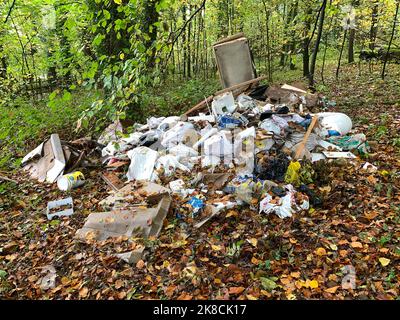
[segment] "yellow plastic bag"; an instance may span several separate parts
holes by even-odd
[[[291,162],[289,166],[288,167],[285,177],[285,182],[289,184],[298,185],[299,183],[299,171],[301,167],[301,164],[297,161],[295,162]]]

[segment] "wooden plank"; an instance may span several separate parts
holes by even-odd
[[[245,35],[242,31],[241,33],[239,33],[235,35],[230,36],[222,39],[213,44],[213,46],[214,46],[227,42],[241,38],[245,37]]]
[[[200,111],[204,109],[207,105],[207,104],[212,102],[215,96],[217,96],[230,91],[235,91],[233,96],[237,96],[246,91],[249,86],[259,82],[266,79],[268,77],[266,76],[262,76],[239,84],[233,86],[219,91],[218,92],[202,101],[192,108],[184,113],[184,116],[188,116],[197,111]]]
[[[214,96],[217,96],[230,91],[235,91],[233,90],[239,89],[243,87],[249,86],[256,83],[261,81],[267,79],[267,76],[263,76],[250,80],[244,82],[224,89],[217,92],[216,92]]]

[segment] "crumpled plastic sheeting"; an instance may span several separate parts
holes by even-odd
[[[204,156],[202,159],[202,166],[205,167],[211,166],[213,167],[222,163],[227,164],[231,164],[233,160],[233,145],[229,138],[230,132],[223,130],[212,136],[204,141],[204,153],[203,151]]]
[[[234,99],[232,92],[228,92],[226,93],[221,95],[217,97],[215,97],[212,103],[212,111],[215,117],[218,117],[218,115],[222,115],[226,113],[234,113],[236,109],[236,107]]]
[[[288,123],[284,118],[273,115],[272,117],[265,120],[259,124],[259,127],[269,132],[271,132],[279,136],[284,136],[284,130],[288,127]]]
[[[165,118],[166,117],[157,117],[159,118],[153,117],[151,117],[147,119],[147,124],[150,130],[151,129],[156,129],[161,123]]]
[[[300,206],[296,206],[295,195],[296,191],[294,189],[292,185],[286,185],[285,187],[288,192],[285,196],[279,199],[278,203],[270,203],[273,199],[272,195],[267,194],[265,198],[260,202],[260,207],[259,212],[261,213],[263,212],[268,214],[273,212],[282,219],[289,217],[292,217],[293,212],[303,209],[304,210],[309,210],[309,201],[304,200]]]
[[[179,162],[176,156],[170,154],[163,156],[159,157],[155,165],[156,169],[158,170],[162,168],[164,169],[164,172],[166,176],[170,176],[174,173],[176,169],[178,169],[189,172],[191,170]]]
[[[193,145],[197,140],[197,134],[194,128],[193,124],[186,122],[178,122],[177,124],[163,134],[162,137],[161,145],[167,148],[170,148],[179,144],[180,143],[185,143],[186,139],[189,146]]]
[[[136,132],[131,134],[128,137],[124,138],[117,139],[108,143],[106,147],[102,149],[102,157],[113,156],[120,152],[124,152],[133,146],[135,146],[140,143],[140,139],[143,135],[143,133]]]
[[[240,110],[244,111],[248,110],[252,110],[253,108],[257,108],[257,104],[256,104],[255,100],[248,96],[244,94],[241,94],[237,99],[238,105]]]
[[[252,127],[242,131],[235,136],[234,147],[234,155],[235,163],[238,167],[237,168],[237,173],[240,175],[249,175],[253,173],[254,169],[254,163],[255,141],[254,143],[256,133],[255,129],[256,128]]]
[[[162,120],[160,124],[158,125],[157,129],[164,132],[172,128],[173,127],[180,121],[180,117],[176,116],[170,116],[172,117],[168,117]]]
[[[195,157],[199,155],[197,151],[194,149],[183,144],[178,144],[178,145],[169,149],[169,153],[177,157],[178,160],[185,158]]]
[[[260,202],[260,213],[264,212],[268,214],[274,212],[280,219],[289,218],[293,216],[293,212],[301,210],[309,210],[309,201],[304,200],[299,207],[296,203],[295,196],[296,192],[292,185],[286,185],[285,187],[288,192],[285,196],[279,199],[278,203],[270,203],[273,199],[271,195],[267,194],[265,198]]]
[[[291,149],[296,145],[300,143],[301,143],[304,138],[305,134],[296,132],[290,135],[287,139],[284,145],[285,148]],[[312,133],[311,133],[306,143],[306,147],[308,151],[311,151],[315,149],[315,148],[319,143],[320,139],[316,134]]]
[[[144,147],[138,147],[128,152],[128,157],[132,160],[127,174],[128,181],[137,180],[151,180],[155,164],[158,157],[158,153],[150,148]]]

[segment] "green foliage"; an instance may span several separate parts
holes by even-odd
[[[81,91],[71,95],[62,94],[60,99],[53,98],[49,106],[44,102],[34,102],[20,98],[13,103],[6,106],[0,106],[0,113],[5,116],[0,117],[0,168],[18,168],[22,157],[41,140],[56,132],[65,138],[71,137],[76,126],[76,122],[82,111],[87,109],[92,101],[101,95],[96,92],[91,92]]]

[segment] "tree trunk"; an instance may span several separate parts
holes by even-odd
[[[348,53],[348,63],[353,63],[354,61],[354,48],[355,34],[356,30],[354,29],[350,29],[349,36]]]
[[[3,44],[0,44],[0,78],[5,79],[7,78],[7,61],[6,57],[4,53],[4,48]],[[0,39],[2,35],[0,32]]]
[[[396,8],[393,25],[391,36],[389,43],[387,52],[384,58],[384,63],[381,77],[384,81],[385,75],[386,67],[388,59],[390,52],[391,47],[395,32],[397,23],[397,19],[398,15],[400,2],[396,2]]]
[[[310,86],[313,86],[314,84],[315,69],[318,52],[321,39],[322,35],[325,16],[325,12],[327,1],[328,0],[324,0],[321,8],[321,12],[319,21],[318,32],[316,41],[311,61],[309,79]]]
[[[308,8],[306,12],[305,18],[304,29],[303,50],[302,54],[303,60],[303,76],[309,78],[310,73],[309,62],[310,55],[309,51],[310,37],[309,33],[310,33],[311,26],[310,17],[312,14],[312,9]]]
[[[378,15],[379,1],[375,1],[373,5],[371,17],[371,26],[369,36],[369,49],[373,51],[375,49],[375,45],[377,34],[377,27]]]

